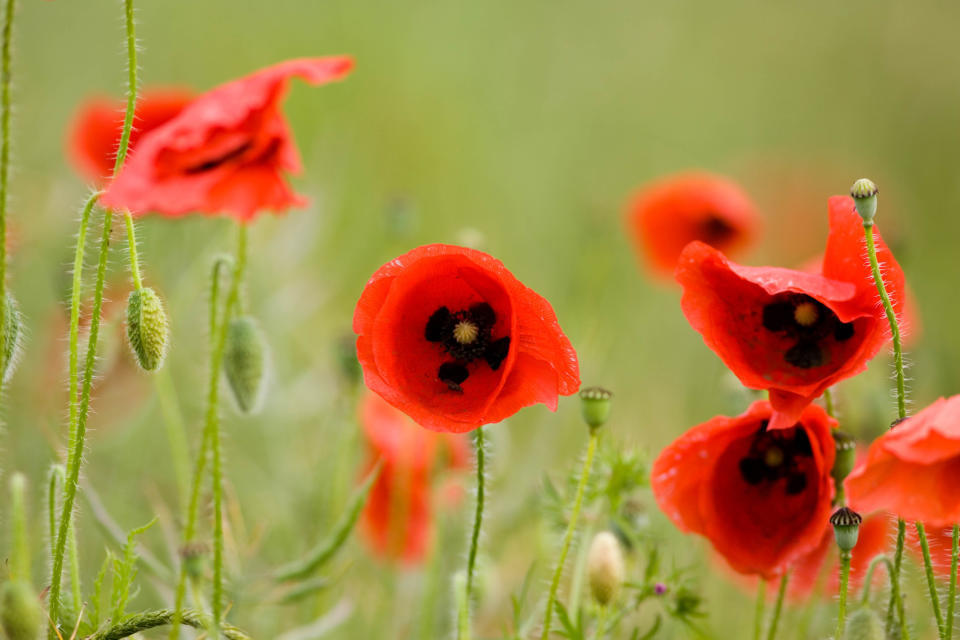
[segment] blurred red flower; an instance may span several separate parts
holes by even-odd
[[[502,263],[483,252],[456,246],[437,244],[420,247],[383,265],[369,280],[356,306],[353,325],[357,337],[357,350],[367,386],[427,429],[460,433],[503,420],[524,407],[542,402],[555,411],[559,396],[575,393],[580,385],[577,354],[562,331],[550,304],[515,278]]]
[[[683,252],[675,276],[684,289],[682,308],[689,322],[746,387],[768,390],[776,414],[771,421],[771,430],[793,426],[803,409],[831,385],[861,372],[889,338],[889,327],[875,288],[865,254],[865,240],[861,221],[850,197],[836,196],[829,200],[830,233],[820,275],[776,267],[746,267],[731,262],[720,252],[700,242],[691,243]],[[902,312],[905,284],[901,269],[874,226],[878,257],[896,312]]]
[[[652,487],[657,503],[680,530],[703,535],[737,572],[770,578],[778,574],[820,544],[827,529],[834,489],[831,471],[835,455],[835,444],[830,430],[837,424],[819,406],[811,405],[804,410],[795,426],[785,430],[773,431],[766,428],[774,412],[767,401],[758,401],[738,417],[719,416],[691,429],[661,452],[653,464]]]
[[[280,63],[218,87],[196,98],[175,117],[142,137],[136,150],[101,198],[101,205],[116,209],[125,209],[137,214],[154,212],[173,217],[197,211],[209,214],[226,214],[246,223],[262,210],[280,211],[305,204],[305,199],[293,192],[285,179],[285,174],[300,172],[300,159],[281,108],[291,78],[297,76],[314,85],[341,79],[351,70],[352,59],[345,57],[295,59]]]
[[[691,242],[697,240],[726,253],[734,253],[747,247],[755,237],[759,226],[759,216],[752,201],[737,184],[724,177],[704,172],[693,172],[668,176],[646,185],[634,195],[629,206],[627,220],[636,247],[654,272],[665,277],[672,275],[683,248]]]
[[[98,96],[80,105],[71,122],[67,139],[67,155],[74,167],[82,176],[98,185],[103,184],[112,174],[115,158],[123,128],[125,101]],[[195,95],[193,91],[185,88],[153,88],[143,92],[137,103],[130,139],[130,150],[135,149],[138,141],[142,136],[167,122],[180,113]]]
[[[366,469],[371,469],[379,459],[383,459],[383,468],[372,488],[362,514],[362,531],[370,547],[381,556],[413,563],[421,562],[429,547],[433,521],[433,476],[444,471],[463,469],[469,466],[470,454],[464,436],[436,433],[421,428],[401,412],[373,393],[367,393],[362,403],[360,419],[369,454]],[[448,491],[450,485],[445,485],[441,490]]]
[[[900,423],[871,443],[865,463],[857,466],[846,479],[845,484],[851,506],[858,511],[885,509],[909,521],[921,521],[933,527],[944,527],[960,521],[960,494],[957,490],[957,480],[960,476],[960,394],[947,399],[941,398],[922,411]]]

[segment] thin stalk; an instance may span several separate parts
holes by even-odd
[[[789,572],[785,572],[781,578],[779,585],[778,593],[773,612],[767,636],[767,640],[773,640],[775,639],[785,597],[787,585],[789,580]]]
[[[898,518],[898,527],[896,549],[890,574],[891,592],[887,613],[885,628],[889,635],[894,629],[894,615],[898,618],[900,629],[900,635],[903,640],[909,640],[910,636],[905,616],[903,601],[901,594],[899,577],[901,572],[905,533],[905,520]]]
[[[869,564],[865,573],[863,591],[860,600],[860,607],[868,606],[873,579],[874,574],[877,566],[883,564],[886,568],[889,576],[893,574],[893,565],[889,558],[885,555],[878,555],[873,558]]]
[[[945,636],[947,640],[952,640],[954,624],[953,626],[956,595],[958,563],[958,555],[960,555],[960,526],[954,523],[952,531],[951,572],[948,592],[947,609],[945,624]]]
[[[759,579],[758,586],[754,619],[754,631],[753,636],[754,640],[760,640],[762,636],[763,622],[765,605],[766,591],[767,585],[765,579]]]
[[[210,447],[210,428],[205,428],[202,434],[201,444],[195,464],[183,535],[184,547],[193,541],[196,534],[200,492]],[[211,273],[210,304],[208,330],[211,343],[215,343],[219,334],[218,310],[219,306],[221,271],[235,263],[229,256],[220,256],[214,262]],[[180,615],[183,609],[188,578],[186,563],[181,560],[179,575],[175,598],[174,616],[170,636],[170,640],[178,640],[180,629]],[[219,371],[214,372],[214,368],[220,368],[215,358],[214,349],[211,349],[210,374],[214,386],[218,385]],[[226,313],[221,321],[226,326],[227,318]]]
[[[9,568],[11,581],[18,581],[26,583],[31,582],[30,566],[29,538],[27,532],[26,499],[26,478],[21,474],[17,473],[12,476],[10,484],[11,494],[11,524],[12,550]]]
[[[15,0],[5,0],[2,50],[0,66],[0,136],[2,140],[0,144],[0,323],[0,354],[6,353],[7,328],[5,323],[6,313],[6,302],[7,224],[6,220],[10,166],[11,81],[12,71],[11,56],[12,32],[15,4]],[[0,374],[0,391],[2,391],[3,378]]]
[[[485,475],[486,451],[484,437],[484,427],[482,426],[476,430],[475,444],[476,462],[476,499],[475,512],[469,547],[466,574],[464,578],[464,586],[463,599],[459,601],[458,612],[458,632],[457,636],[459,640],[470,640],[470,626],[469,613],[471,604],[473,584],[485,503]]]
[[[835,638],[839,639],[844,637],[846,619],[846,608],[851,558],[851,552],[840,550],[840,583],[837,627],[836,629]]]
[[[124,214],[124,218],[127,234],[129,258],[131,273],[134,286],[137,291],[141,291],[143,287],[140,270],[135,227],[131,213],[127,210]]]
[[[835,406],[833,400],[831,389],[827,388],[824,392],[823,396],[825,403],[825,409],[827,413],[830,417],[835,417]]]
[[[940,601],[933,570],[928,541],[926,536],[924,524],[916,521],[915,525],[923,556],[925,572],[931,603],[937,623],[938,630],[940,638],[945,638],[944,627],[944,620],[941,611]]]
[[[553,610],[568,551],[575,531],[586,487],[590,474],[598,438],[598,431],[590,428],[590,433],[587,451],[582,468],[571,516],[562,544],[556,567],[553,575],[547,601],[541,640],[547,640],[550,630]]]

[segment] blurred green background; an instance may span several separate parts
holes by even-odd
[[[749,400],[683,319],[675,286],[647,279],[624,232],[624,205],[637,185],[668,172],[700,167],[732,176],[754,197],[766,220],[763,240],[748,262],[795,266],[823,250],[827,198],[867,175],[881,186],[880,224],[905,269],[918,305],[923,332],[911,346],[912,397],[918,406],[960,389],[956,239],[960,234],[960,84],[954,76],[960,57],[955,41],[960,5],[930,1],[763,3],[744,1],[445,2],[154,0],[137,3],[142,85],[183,85],[203,89],[288,57],[350,53],[357,67],[347,82],[317,89],[294,86],[286,108],[307,169],[294,181],[313,205],[279,218],[264,214],[251,230],[250,305],[273,345],[273,380],[265,409],[252,419],[224,410],[231,510],[232,619],[265,639],[310,622],[330,610],[353,613],[326,638],[445,637],[448,576],[462,565],[468,505],[445,520],[442,549],[427,570],[398,570],[370,558],[355,541],[336,568],[344,576],[320,596],[296,607],[253,607],[269,569],[300,554],[328,530],[359,473],[360,458],[349,395],[338,376],[337,349],[365,280],[379,265],[414,246],[430,242],[473,243],[501,259],[516,276],[550,300],[580,356],[584,384],[601,384],[617,392],[611,437],[654,453],[685,429],[717,413],[742,411]],[[11,284],[29,321],[24,360],[5,396],[2,469],[26,471],[33,485],[37,583],[46,578],[41,486],[51,460],[61,453],[65,420],[65,305],[77,215],[86,187],[64,160],[64,133],[75,106],[91,93],[122,95],[125,80],[121,4],[111,0],[22,1],[15,31]],[[161,516],[145,543],[167,564],[178,542],[178,487],[161,404],[150,379],[135,370],[123,343],[121,311],[129,288],[120,235],[112,262],[112,296],[84,475],[124,530]],[[517,589],[531,560],[545,576],[556,540],[533,510],[545,474],[558,479],[576,462],[586,439],[576,400],[565,399],[556,415],[536,406],[493,428],[492,500],[484,547],[485,604],[477,615],[481,637],[495,637],[508,617],[507,593]],[[207,273],[213,254],[233,248],[227,222],[196,217],[177,221],[145,219],[139,227],[147,281],[165,296],[172,319],[173,341],[167,369],[193,449],[199,440],[205,370]],[[698,541],[673,532],[660,515],[653,518],[674,558],[697,562],[710,616],[703,623],[709,637],[729,637],[749,625],[752,595],[730,588]],[[867,375],[840,386],[838,402],[847,429],[867,436],[881,431],[894,414],[886,387],[889,362],[881,356]],[[82,571],[95,574],[105,545],[86,503],[80,500]],[[422,611],[420,594],[432,584],[440,593],[436,611]],[[146,585],[134,605],[156,605],[160,597]],[[828,629],[832,608],[824,604],[812,623]]]

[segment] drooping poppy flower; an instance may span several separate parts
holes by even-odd
[[[748,388],[769,390],[771,403],[776,411],[770,429],[787,428],[795,422],[801,411],[831,385],[861,372],[889,338],[889,327],[874,285],[867,260],[862,222],[850,197],[836,196],[829,200],[830,231],[820,275],[776,267],[746,267],[731,262],[720,252],[700,242],[691,243],[682,253],[675,276],[684,289],[682,308],[689,323]],[[895,310],[902,312],[905,283],[901,269],[874,226],[878,257]]]
[[[421,428],[401,412],[372,392],[363,399],[360,418],[369,453],[368,470],[379,460],[383,460],[383,467],[372,488],[362,514],[362,531],[370,547],[381,556],[415,564],[423,559],[429,546],[433,526],[434,476],[445,471],[462,469],[469,465],[469,452],[464,436],[432,432]],[[446,493],[449,484],[441,487]]]
[[[885,509],[909,521],[922,521],[933,527],[944,527],[960,521],[960,494],[957,490],[957,481],[960,477],[960,394],[947,399],[941,398],[922,411],[900,423],[872,443],[865,462],[854,469],[844,482],[851,506],[858,511]]]
[[[456,246],[437,244],[420,247],[383,265],[368,281],[355,310],[353,326],[357,337],[357,351],[367,386],[429,430],[464,433],[485,424],[499,422],[526,406],[542,402],[555,411],[559,396],[575,393],[580,385],[577,355],[560,327],[550,304],[515,278],[502,263],[483,252]]]
[[[816,405],[808,405],[791,428],[775,431],[767,428],[774,411],[767,401],[757,401],[743,414],[736,417],[719,416],[691,429],[661,452],[653,465],[652,488],[658,504],[679,529],[704,536],[733,569],[740,573],[773,577],[819,545],[827,529],[834,489],[831,473],[836,447],[830,430],[837,423]]]
[[[83,177],[99,185],[108,179],[112,172],[124,122],[125,100],[98,97],[87,101],[80,106],[73,118],[67,139],[67,152],[69,160]],[[164,124],[179,114],[195,95],[192,90],[181,88],[157,88],[144,91],[138,99],[129,144],[131,152],[135,149],[139,140],[142,136]]]
[[[700,241],[726,253],[734,253],[747,247],[756,235],[759,224],[759,216],[752,201],[738,185],[727,178],[704,172],[692,172],[665,177],[645,186],[633,197],[629,206],[627,220],[635,245],[655,273],[667,277],[673,273],[683,248],[692,241]]]
[[[262,210],[279,212],[307,202],[286,183],[286,174],[300,172],[301,166],[299,156],[281,108],[291,77],[299,77],[314,86],[343,78],[352,68],[352,59],[345,57],[290,59],[220,86],[196,98],[175,117],[142,137],[136,150],[100,199],[104,206],[140,214],[153,212],[172,217],[194,212],[230,215],[246,223]]]

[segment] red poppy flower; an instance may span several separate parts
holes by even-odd
[[[663,178],[643,187],[632,199],[628,213],[628,223],[637,247],[655,273],[668,277],[673,273],[683,248],[692,241],[697,240],[731,254],[748,246],[755,236],[759,225],[759,217],[751,200],[738,185],[724,177],[702,172],[680,174]]]
[[[501,421],[526,406],[542,402],[555,411],[559,395],[575,394],[580,384],[577,356],[548,302],[517,280],[499,261],[477,250],[437,244],[420,247],[382,266],[369,280],[356,307],[353,325],[357,337],[357,350],[367,386],[426,428],[439,431],[466,432],[485,424]]]
[[[837,423],[816,405],[808,405],[792,428],[774,431],[767,428],[774,411],[767,401],[759,401],[738,417],[718,416],[690,430],[661,452],[653,465],[652,486],[657,503],[681,531],[702,534],[736,571],[768,578],[776,575],[819,544],[827,528],[834,490],[831,474],[836,448],[830,430]]]
[[[820,275],[774,267],[746,267],[731,262],[720,252],[700,242],[691,243],[682,254],[675,276],[684,289],[682,308],[690,323],[746,387],[769,390],[771,403],[777,412],[770,424],[771,429],[791,427],[804,407],[835,383],[864,371],[868,362],[889,338],[889,327],[877,295],[865,254],[865,240],[861,221],[850,198],[838,196],[829,200],[830,233]],[[896,312],[901,312],[905,285],[902,271],[874,227],[878,256]]]
[[[858,511],[885,509],[909,521],[922,521],[933,527],[949,526],[960,520],[960,493],[956,489],[960,473],[960,394],[947,399],[940,399],[919,413],[902,422],[873,442],[869,449],[865,463],[857,467],[846,479],[845,485],[851,506]]]
[[[300,172],[300,159],[281,108],[291,78],[297,76],[314,85],[342,79],[352,67],[352,60],[346,57],[291,59],[214,89],[198,97],[171,120],[141,138],[137,149],[100,199],[104,206],[140,214],[153,211],[167,216],[180,216],[193,211],[231,215],[246,223],[262,210],[283,211],[306,202],[287,185],[284,174]]]
[[[431,539],[433,501],[432,476],[439,471],[461,469],[469,464],[469,453],[464,437],[451,434],[441,434],[422,429],[402,413],[371,392],[365,397],[361,407],[361,422],[370,453],[367,471],[379,460],[383,459],[383,468],[372,488],[362,514],[362,530],[370,547],[380,555],[416,564],[424,558]]]
[[[102,97],[92,99],[82,104],[74,116],[68,135],[67,153],[71,162],[84,177],[99,185],[109,178],[112,172],[124,122],[125,101]],[[192,90],[180,88],[157,88],[144,91],[137,103],[129,144],[131,150],[135,149],[138,141],[143,135],[166,123],[182,111],[195,95]]]

